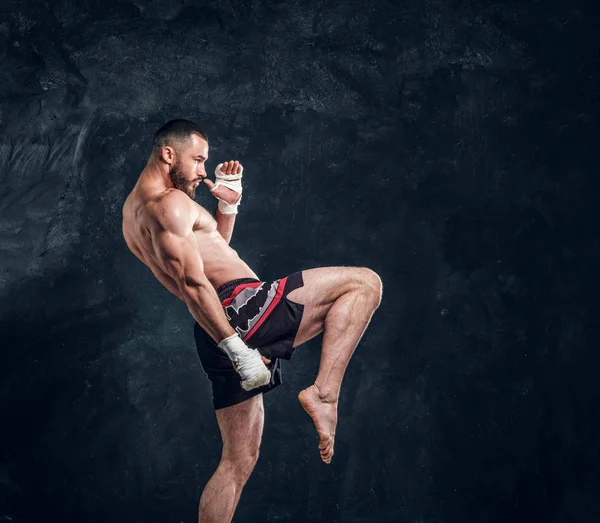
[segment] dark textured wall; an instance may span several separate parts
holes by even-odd
[[[318,367],[319,339],[300,348],[284,369],[285,385],[265,397],[266,421],[261,458],[242,498],[236,522],[600,522],[600,410],[597,302],[600,250],[598,236],[599,16],[592,2],[451,1],[439,0],[359,3],[164,0],[20,2],[0,1],[1,88],[0,92],[0,522],[194,522],[198,495],[218,463],[220,439],[210,400],[210,388],[196,358],[189,312],[125,248],[120,232],[120,207],[148,158],[153,131],[171,117],[191,118],[206,128],[211,140],[211,165],[235,157],[245,164],[245,194],[232,245],[264,280],[314,266],[359,265],[374,268],[384,281],[384,300],[351,363],[342,391],[336,453],[331,467],[320,463],[313,426],[295,399],[297,391],[311,382]],[[202,191],[197,200],[214,210],[214,199]]]

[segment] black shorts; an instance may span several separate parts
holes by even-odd
[[[214,409],[220,409],[240,403],[260,393],[267,392],[282,383],[281,364],[280,359],[290,360],[294,351],[293,343],[303,315],[304,305],[287,300],[287,296],[291,291],[304,285],[301,271],[270,283],[263,282],[253,278],[244,278],[231,281],[218,288],[217,293],[231,325],[250,348],[255,348],[272,362],[266,366],[271,370],[271,379],[269,384],[249,391],[242,389],[240,384],[241,378],[235,370],[228,356],[220,349],[212,338],[195,322],[194,335],[198,353],[203,369],[212,383]]]

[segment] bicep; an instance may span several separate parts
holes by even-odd
[[[206,280],[202,258],[198,249],[195,236],[192,231],[184,235],[180,235],[167,230],[162,230],[153,234],[153,246],[155,255],[158,262],[163,271],[176,282],[181,292],[187,287],[191,287],[204,284]]]

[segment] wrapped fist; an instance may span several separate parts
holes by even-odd
[[[237,208],[240,203],[242,195],[242,186],[241,181],[243,174],[243,166],[237,161],[229,161],[218,165],[215,170],[215,176],[216,184],[207,178],[203,180],[209,187],[214,196],[219,200],[218,209],[223,214],[237,214]]]

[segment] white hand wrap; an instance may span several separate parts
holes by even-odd
[[[241,201],[242,187],[241,178],[242,180],[243,167],[241,167],[241,172],[234,174],[226,174],[221,172],[221,166],[224,164],[220,163],[215,170],[215,185],[211,190],[212,193],[221,185],[230,189],[240,194],[240,197],[235,204],[230,204],[219,198],[218,207],[219,211],[223,214],[237,214],[237,209]]]
[[[238,374],[242,377],[241,386],[246,391],[268,384],[271,377],[271,373],[262,360],[258,350],[248,348],[237,333],[221,341],[218,345],[228,356],[232,362],[236,364]]]

